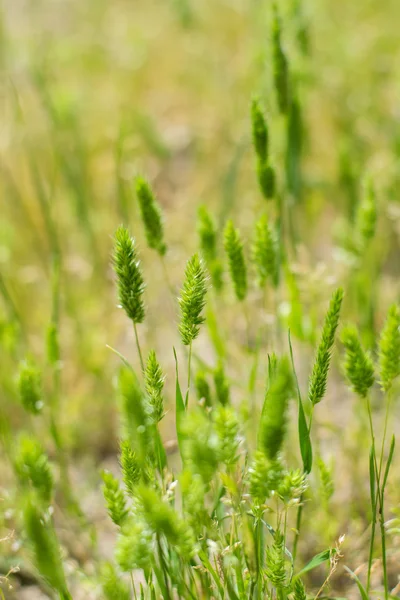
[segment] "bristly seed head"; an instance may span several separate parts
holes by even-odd
[[[180,308],[180,318],[179,331],[184,345],[190,345],[195,338],[199,335],[200,325],[206,320],[202,314],[205,304],[208,276],[202,259],[201,259],[197,253],[191,257],[187,263],[185,271],[185,277],[180,296],[178,300]]]
[[[115,242],[113,262],[116,275],[120,305],[125,311],[127,315],[135,324],[143,322],[145,315],[145,310],[143,300],[143,294],[145,287],[140,264],[137,253],[135,240],[129,234],[128,230],[121,225],[117,230],[115,236]]]
[[[154,350],[151,350],[149,353],[144,374],[146,392],[148,396],[150,406],[152,410],[152,418],[157,424],[163,418],[164,414],[163,391],[165,377],[159,364]]]
[[[245,261],[242,241],[238,230],[234,228],[233,222],[229,220],[225,228],[224,239],[225,250],[228,258],[229,268],[236,296],[239,301],[243,301],[247,294],[247,270]]]
[[[251,109],[252,135],[254,148],[258,158],[263,163],[265,163],[268,157],[268,141],[269,143],[268,129],[266,121],[260,106],[259,100],[255,97],[252,102]]]
[[[346,351],[344,365],[346,376],[354,392],[364,398],[367,394],[369,389],[373,384],[375,379],[374,374],[374,366],[370,356],[363,350],[357,331],[354,327],[348,326],[342,330],[341,339]]]
[[[326,390],[328,373],[330,364],[331,352],[333,346],[336,330],[338,325],[341,307],[344,293],[342,289],[338,288],[333,295],[326,315],[322,331],[321,339],[318,347],[312,373],[310,377],[308,397],[310,402],[314,405],[320,402],[325,394]]]
[[[161,256],[165,255],[167,248],[164,239],[164,230],[161,209],[149,184],[143,177],[137,177],[136,182],[136,191],[141,215],[145,230],[146,237],[149,247],[156,250]]]
[[[386,321],[383,327],[379,343],[379,364],[380,380],[382,388],[386,393],[391,388],[393,380],[400,374],[400,311],[398,306],[394,304],[389,309]]]

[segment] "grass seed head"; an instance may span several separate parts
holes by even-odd
[[[342,289],[338,288],[334,293],[331,299],[329,307],[325,317],[321,338],[317,351],[309,383],[309,391],[308,393],[309,401],[314,405],[320,402],[325,394],[326,390],[328,373],[330,365],[331,353],[334,342],[335,335],[339,320],[341,307],[344,293]]]
[[[247,294],[247,270],[244,255],[243,244],[238,230],[234,228],[233,222],[229,220],[225,228],[224,237],[224,245],[228,260],[229,269],[236,296],[239,301],[243,301]]]
[[[25,410],[30,413],[35,415],[41,412],[43,405],[42,378],[39,368],[30,360],[25,360],[20,366],[18,378],[18,386],[21,402]]]
[[[109,472],[103,471],[102,475],[103,483],[103,494],[106,501],[108,513],[113,522],[118,526],[121,527],[126,520],[129,512],[127,508],[124,494],[117,479]]]
[[[205,306],[206,298],[208,277],[206,271],[203,261],[196,252],[189,260],[186,265],[184,281],[179,299],[180,317],[179,331],[184,345],[190,345],[199,334],[200,330],[200,325],[206,320],[202,313]]]
[[[138,257],[135,240],[130,236],[128,231],[125,227],[121,226],[116,230],[113,262],[117,280],[118,293],[120,305],[124,310],[129,318],[135,323],[142,323],[145,317],[145,310],[143,300],[143,295],[145,287],[141,269],[140,261]]]
[[[389,309],[386,320],[382,330],[378,348],[379,356],[379,370],[381,387],[386,393],[391,388],[393,381],[400,373],[400,311],[398,306],[394,304]]]
[[[344,365],[346,376],[354,392],[361,397],[365,397],[375,381],[374,370],[374,366],[372,360],[362,347],[357,331],[354,327],[348,326],[342,330],[341,340],[345,348],[345,358]]]
[[[150,248],[155,249],[161,256],[165,255],[167,248],[164,239],[164,229],[161,209],[149,184],[143,177],[137,177],[136,182],[136,192],[139,204],[140,212],[144,225],[147,242]]]

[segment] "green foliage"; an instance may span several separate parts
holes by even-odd
[[[261,163],[265,163],[268,157],[269,149],[268,144],[269,140],[268,129],[266,121],[260,106],[259,100],[255,98],[252,102],[251,107],[251,115],[252,133],[253,145],[258,158]]]
[[[343,297],[343,290],[339,287],[333,294],[328,310],[326,314],[321,336],[320,342],[318,346],[315,360],[310,378],[308,397],[312,405],[318,404],[326,393],[327,379],[330,363],[332,346],[333,346],[335,335],[338,324]]]
[[[25,360],[20,366],[18,380],[18,386],[21,402],[25,410],[30,413],[35,415],[41,412],[43,405],[42,378],[41,373],[37,366],[30,360]]]
[[[273,166],[269,163],[258,162],[257,167],[257,174],[258,180],[262,194],[267,200],[273,198],[275,194],[276,183],[276,179],[275,172]]]
[[[2,145],[0,251],[0,422],[1,462],[0,523],[15,529],[14,539],[0,539],[2,569],[25,562],[30,548],[47,596],[70,600],[62,563],[75,598],[94,596],[115,599],[304,600],[338,595],[389,598],[398,523],[392,520],[398,474],[393,433],[399,361],[399,308],[392,308],[378,344],[376,329],[382,306],[397,301],[398,205],[400,138],[393,124],[393,90],[396,84],[398,2],[381,10],[376,0],[357,10],[349,3],[306,3],[296,0],[267,7],[261,2],[214,3],[172,0],[158,11],[155,3],[112,2],[104,19],[103,2],[88,0],[83,11],[80,2],[69,2],[68,23],[75,46],[71,51],[67,35],[44,35],[45,45],[34,42],[48,27],[47,2],[26,3],[21,36],[20,10],[8,11],[3,42],[11,84],[4,86],[7,125]],[[333,298],[319,341],[315,342],[322,309],[320,299],[333,280],[347,288],[346,318],[360,326],[343,330],[347,382],[363,400],[352,406],[338,371],[332,381],[333,411],[314,417],[314,407],[325,393],[342,293]],[[107,238],[119,220],[147,238],[149,305],[144,304],[144,278],[137,245],[125,228],[118,228],[113,255],[120,304],[134,325],[133,330],[112,307]],[[105,502],[118,529],[96,518],[86,493],[99,494],[90,466],[110,461],[119,444],[120,475],[104,475]],[[199,251],[189,262],[180,301],[180,336],[185,346],[174,380],[171,350],[177,334],[171,307],[184,257]],[[345,553],[348,564],[367,564],[360,576],[345,580],[334,572],[340,555],[332,535],[351,522],[353,532]],[[258,195],[249,166],[249,123],[243,110],[254,88],[262,93],[251,105],[252,148]],[[132,182],[132,174],[146,164],[154,179],[154,190],[141,176]],[[285,357],[287,328],[297,357],[290,370]],[[337,473],[319,457],[329,448],[339,458]],[[332,247],[331,226],[336,221],[341,229],[341,248]],[[309,402],[303,404],[300,388],[310,370]],[[142,363],[136,373],[130,365],[134,340]],[[229,268],[234,294],[224,289],[224,261]],[[166,278],[159,282],[151,261],[160,259]],[[328,573],[303,579],[306,572],[326,566]],[[198,200],[207,204],[198,209],[195,234],[191,225]],[[24,356],[36,357],[22,365],[16,387],[14,377]],[[205,305],[208,272],[211,278],[211,301]],[[314,52],[310,42],[323,40],[323,52]],[[104,527],[116,536],[105,548]],[[361,172],[377,173],[361,187]],[[174,221],[164,224],[163,201]],[[102,566],[114,546],[114,563]],[[289,405],[296,379],[297,404]],[[363,347],[378,351],[375,363]],[[249,257],[244,241],[253,232]],[[338,502],[331,501],[338,475]],[[386,393],[372,388],[376,376]],[[75,498],[79,496],[88,510],[82,513]],[[268,388],[264,394],[264,376],[268,366]],[[320,576],[333,588],[320,587]],[[4,463],[9,458],[16,477]],[[154,194],[162,190],[162,204]],[[106,342],[119,350],[105,350]]]
[[[207,275],[203,261],[198,254],[194,254],[191,259],[187,262],[184,281],[179,299],[180,315],[179,331],[181,336],[182,343],[189,346],[199,334],[200,330],[200,326],[205,320],[202,312],[205,306],[205,301],[207,290]]]
[[[253,460],[249,469],[249,490],[253,499],[256,504],[263,504],[267,498],[269,498],[272,492],[278,489],[283,476],[283,468],[281,464],[278,460],[271,461],[267,459],[264,452],[260,451],[256,451]]]
[[[398,305],[392,305],[389,309],[386,320],[382,330],[379,342],[379,365],[380,383],[383,390],[387,392],[391,388],[393,381],[400,373],[400,311]]]
[[[223,285],[222,272],[222,266],[218,257],[217,230],[213,217],[204,205],[201,205],[198,210],[197,232],[198,231],[201,252],[205,259],[208,270],[210,273],[213,286],[217,291],[220,291]]]
[[[266,565],[266,575],[272,585],[279,589],[285,587],[286,583],[286,574],[284,552],[284,536],[280,531],[276,531],[273,544],[267,548],[265,557]]]
[[[50,365],[57,365],[60,360],[59,335],[58,329],[56,324],[52,323],[48,326],[46,338],[47,359]]]
[[[33,560],[36,567],[40,574],[52,588],[58,591],[63,598],[72,600],[68,592],[63,567],[59,544],[52,524],[49,516],[38,508],[33,499],[29,499],[24,509],[24,520],[25,530],[33,556]]]
[[[206,493],[205,485],[202,477],[198,474],[194,474],[191,470],[187,469],[181,473],[179,481],[182,489],[183,509],[185,517],[187,518],[191,527],[198,533],[199,533],[203,526],[208,523],[209,519],[206,507],[204,501]]]
[[[126,501],[123,492],[120,487],[119,481],[109,472],[103,471],[102,475],[103,483],[103,493],[106,503],[108,512],[113,522],[119,527],[123,525],[128,515],[128,511],[126,507]]]
[[[232,465],[238,461],[239,435],[239,423],[236,415],[230,407],[219,405],[213,413],[213,421],[218,441],[218,457],[221,462],[227,465]]]
[[[136,192],[139,204],[140,211],[145,230],[146,237],[149,247],[156,250],[161,256],[165,255],[167,248],[164,239],[164,230],[161,209],[148,182],[143,177],[137,177],[136,182]]]
[[[19,440],[14,461],[14,465],[16,473],[20,481],[24,485],[31,485],[46,505],[50,504],[53,492],[53,473],[47,457],[40,443],[36,440],[27,436],[22,436]]]
[[[185,439],[184,452],[185,462],[190,468],[193,473],[200,475],[205,483],[208,484],[214,475],[218,466],[219,441],[210,419],[206,416],[202,410],[190,411],[184,423]]]
[[[373,238],[376,229],[377,215],[377,207],[375,190],[371,179],[369,176],[365,182],[363,195],[357,211],[356,220],[356,231],[358,246],[357,248],[360,255],[364,253],[369,241]]]
[[[152,413],[152,417],[157,424],[164,416],[164,411],[163,390],[165,377],[159,364],[154,349],[149,353],[144,374],[145,387]]]
[[[143,466],[148,458],[153,458],[154,444],[154,437],[150,422],[152,413],[152,407],[150,406],[146,396],[142,390],[135,374],[131,369],[124,367],[120,369],[119,378],[119,385],[120,407],[122,424],[123,438],[129,440],[136,454],[141,465]]]
[[[212,405],[212,404],[210,387],[206,377],[206,374],[202,371],[197,371],[195,378],[195,385],[198,399],[200,402],[203,398],[207,407]]]
[[[273,11],[272,34],[272,49],[273,69],[274,83],[278,106],[281,113],[287,113],[289,108],[290,95],[289,86],[289,70],[287,58],[282,45],[282,41],[281,24],[276,5],[273,5]]]
[[[256,269],[258,284],[260,287],[264,287],[268,279],[274,287],[277,287],[279,280],[279,255],[278,242],[276,233],[270,224],[267,215],[264,213],[256,223],[254,241],[252,251],[253,262]]]
[[[146,569],[150,566],[152,551],[152,532],[144,521],[138,515],[134,515],[127,520],[120,532],[117,539],[115,553],[115,557],[116,561],[123,572],[130,572],[136,569]]]
[[[131,238],[127,229],[121,226],[117,230],[115,235],[114,260],[114,268],[117,279],[118,292],[120,305],[124,310],[129,318],[135,323],[139,323],[143,322],[145,315],[145,310],[143,300],[143,293],[145,287],[140,264],[137,253],[136,244],[133,238]]]
[[[213,376],[216,395],[217,401],[223,405],[229,404],[230,400],[230,386],[226,376],[223,362],[219,361],[215,369],[214,368]]]
[[[300,579],[296,579],[294,583],[293,590],[293,600],[307,600],[307,596],[306,594],[304,585]]]
[[[224,245],[228,260],[229,269],[236,296],[239,301],[243,301],[247,294],[247,270],[244,256],[243,245],[239,232],[234,226],[232,221],[228,221],[224,234]]]
[[[268,459],[273,460],[276,458],[282,446],[286,429],[287,421],[287,413],[288,401],[293,393],[293,385],[291,369],[289,361],[286,356],[278,361],[276,366],[272,372],[266,393],[261,414],[258,432],[258,449],[262,451]]]
[[[321,487],[321,490],[324,501],[327,502],[330,500],[334,492],[333,469],[324,462],[321,457],[318,457],[317,462]]]
[[[364,398],[374,383],[375,378],[374,373],[374,366],[372,360],[362,347],[357,330],[353,327],[349,326],[343,329],[341,336],[341,340],[346,350],[344,366],[347,378],[354,392]]]
[[[279,485],[278,490],[278,495],[285,504],[289,504],[291,502],[298,502],[307,489],[308,485],[306,475],[299,470],[294,470],[286,472]]]
[[[131,594],[129,586],[124,582],[119,574],[111,563],[105,563],[101,570],[101,577],[102,589],[105,600],[130,600]]]
[[[140,515],[151,531],[158,536],[164,535],[170,545],[186,558],[192,556],[196,550],[193,534],[189,526],[178,514],[173,508],[163,501],[156,491],[144,486],[139,486],[137,493],[137,505]]]
[[[134,496],[135,489],[141,478],[142,470],[136,455],[128,440],[121,441],[120,454],[120,464],[124,483],[127,491],[130,496]]]

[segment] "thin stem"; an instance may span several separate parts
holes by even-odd
[[[131,583],[133,591],[134,597],[135,600],[137,600],[136,587],[135,589],[133,574],[134,573],[130,572]]]
[[[192,352],[192,341],[191,341],[189,346],[188,363],[188,374],[187,393],[189,394],[190,387],[191,381],[191,372]]]
[[[378,494],[380,506],[379,509],[382,553],[384,586],[385,594],[385,600],[388,600],[389,597],[388,580],[386,558],[386,540],[384,516],[384,490],[380,487],[384,453],[390,408],[392,398],[391,389],[387,393],[386,412],[385,416],[384,429],[380,458],[379,471],[377,475],[378,479]]]
[[[368,562],[367,583],[366,590],[368,595],[370,589],[371,575],[373,556],[375,538],[376,520],[376,497],[373,500],[372,512],[373,511],[372,517],[370,545]],[[379,490],[380,486],[377,477],[378,472],[376,455],[375,444],[375,437],[373,427],[371,407],[370,401],[370,397],[367,395],[367,409],[369,424],[371,439],[373,460],[375,473],[374,472],[375,479],[377,483],[378,489],[378,498],[379,496]]]
[[[297,552],[298,544],[300,533],[302,518],[303,507],[303,503],[304,495],[302,494],[300,498],[300,502],[298,507],[296,519],[296,527],[292,553],[293,557],[293,563],[295,563]],[[313,420],[314,406],[315,405],[311,405],[311,408],[309,424],[309,434],[311,434],[311,429]]]
[[[296,521],[295,535],[293,545],[292,553],[293,559],[293,563],[295,563],[297,552],[302,518],[303,504],[303,495],[302,496],[301,494],[300,501],[297,512]]]
[[[380,507],[379,511],[380,515],[380,526],[381,536],[382,556],[383,572],[384,586],[385,596],[385,600],[389,600],[388,576],[387,571],[386,548],[385,522],[384,515],[384,495],[382,490],[380,497]]]
[[[243,307],[246,325],[246,329],[247,345],[248,350],[251,350],[251,344],[250,325],[250,321],[247,303],[244,300],[243,305]]]
[[[160,255],[160,259],[164,273],[164,275],[166,282],[168,288],[170,292],[173,299],[174,301],[175,299],[175,291],[173,286],[170,280],[164,256]]]
[[[160,560],[161,568],[163,573],[166,591],[167,593],[167,600],[171,599],[170,589],[169,591],[168,573],[167,566],[165,562],[165,558],[162,547],[161,540],[159,535],[157,535],[157,544]]]
[[[388,419],[389,415],[392,396],[391,390],[390,389],[387,393],[386,411],[385,415],[384,430],[382,442],[379,469],[378,477],[380,482],[381,477],[382,469],[383,464],[384,450],[386,439],[388,423]]]
[[[140,346],[139,341],[137,330],[137,327],[135,322],[133,322],[135,336],[136,344],[140,361],[142,371],[143,373],[145,369],[144,367],[144,363]]]

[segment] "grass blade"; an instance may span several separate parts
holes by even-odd
[[[178,360],[175,349],[174,347],[173,349],[176,367],[176,426],[176,430],[179,449],[182,460],[183,460],[183,445],[185,436],[183,430],[183,421],[185,413],[185,403],[182,394],[179,382]]]
[[[299,410],[298,415],[298,427],[300,451],[303,463],[303,468],[305,473],[311,473],[313,459],[312,450],[312,445],[310,437],[310,434],[306,419],[303,405],[297,376],[294,363],[292,346],[290,334],[290,329],[288,333],[288,338],[290,351],[290,355],[293,372],[295,378],[298,397],[298,406]]]

